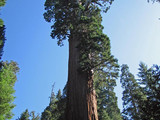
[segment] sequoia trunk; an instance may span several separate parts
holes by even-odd
[[[97,107],[97,103],[95,90],[93,88],[93,73],[90,72],[92,71],[84,72],[78,70],[80,67],[79,61],[80,53],[79,49],[77,47],[80,41],[79,42],[78,37],[80,36],[72,35],[69,40],[69,59],[68,74],[67,93],[67,101],[66,116],[66,120],[98,120]]]

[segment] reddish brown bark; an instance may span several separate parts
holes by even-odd
[[[88,91],[87,94],[87,98],[88,112],[88,120],[98,120],[97,106],[96,93],[93,86],[93,81],[94,77],[92,73],[90,73],[90,76],[87,84],[88,86],[87,87]]]
[[[69,42],[69,62],[68,69],[69,67],[68,74],[67,93],[67,103],[66,116],[66,120],[98,120],[97,110],[97,106],[96,95],[95,91],[93,88],[93,75],[91,74],[87,74],[90,72],[86,72],[78,71],[79,65],[79,59],[80,53],[79,55],[79,50],[77,47],[78,43],[79,45],[78,36],[73,35],[75,36],[70,37]]]

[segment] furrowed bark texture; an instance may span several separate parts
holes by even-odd
[[[79,65],[79,59],[80,53],[79,55],[79,50],[77,47],[80,41],[78,40],[78,36],[74,35],[69,39],[69,67],[68,65],[69,70],[68,74],[67,93],[67,101],[66,116],[66,120],[98,120],[97,107],[97,103],[95,90],[93,88],[93,76],[91,73],[89,74],[86,72],[78,71]]]

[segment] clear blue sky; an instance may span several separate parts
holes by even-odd
[[[16,106],[13,111],[15,115],[14,120],[27,108],[31,111],[33,110],[40,114],[49,103],[49,98],[52,84],[55,82],[55,93],[59,89],[63,89],[64,85],[65,85],[67,80],[68,54],[68,44],[66,40],[64,47],[57,47],[57,41],[51,39],[50,34],[51,29],[50,28],[51,24],[47,23],[43,18],[44,8],[44,4],[45,0],[8,0],[6,6],[2,8],[1,17],[3,19],[6,26],[6,34],[7,40],[5,44],[3,60],[13,60],[19,63],[20,71],[18,75],[18,80],[15,86],[16,91],[15,95],[16,97],[15,102]],[[146,63],[149,67],[153,64],[160,64],[160,54],[159,56],[160,46],[160,4],[156,3],[155,4],[147,3],[147,0],[115,0],[107,14],[103,14],[103,18],[104,32],[110,37],[111,41],[111,46],[112,54],[119,60],[119,64],[128,64],[132,73],[136,74],[137,72],[138,64],[142,61]],[[121,96],[122,88],[121,90],[119,83],[117,84],[119,85],[116,89],[116,92],[119,99],[118,105],[122,109]]]

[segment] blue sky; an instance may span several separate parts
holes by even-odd
[[[15,115],[14,120],[27,108],[31,111],[33,110],[40,114],[49,103],[49,98],[51,91],[51,86],[55,81],[55,93],[59,89],[63,89],[64,85],[65,85],[67,80],[68,54],[68,44],[66,40],[64,47],[57,47],[57,41],[51,39],[50,34],[51,29],[50,28],[51,24],[47,23],[43,18],[44,8],[44,4],[45,0],[8,0],[6,6],[2,8],[1,14],[1,18],[3,19],[6,26],[6,34],[7,40],[4,49],[3,60],[13,60],[19,63],[20,71],[18,75],[18,80],[15,86],[16,91],[15,95],[16,97],[15,102],[16,106],[13,111]],[[136,74],[137,72],[138,64],[142,61],[146,63],[149,66],[156,64],[160,65],[160,57],[159,53],[160,49],[160,19],[160,4],[156,3],[155,4],[147,3],[147,0],[115,0],[107,14],[103,14],[103,19],[104,31],[109,37],[111,41],[111,50],[113,55],[119,60],[119,64],[128,64],[132,73]],[[119,107],[122,108],[121,98],[121,94],[122,90],[118,82],[118,87],[116,87],[116,93],[119,99],[118,102]]]

